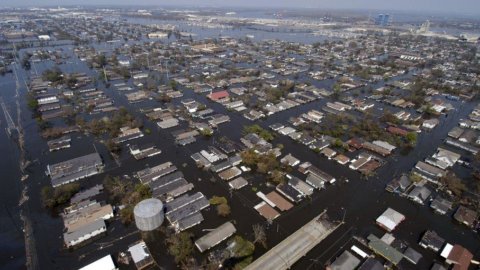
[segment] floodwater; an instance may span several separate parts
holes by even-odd
[[[300,203],[269,225],[252,207],[260,201],[252,190],[252,186],[265,193],[275,188],[266,185],[261,176],[247,175],[250,185],[239,191],[230,192],[227,183],[215,178],[211,173],[197,169],[190,155],[207,147],[222,135],[238,142],[241,135],[241,127],[252,123],[237,113],[228,112],[219,104],[208,101],[203,94],[196,94],[187,89],[183,98],[193,98],[220,113],[228,114],[231,118],[230,122],[219,126],[214,137],[209,139],[201,138],[193,144],[182,147],[175,145],[171,132],[182,128],[179,127],[160,131],[153,122],[147,120],[138,110],[159,105],[152,101],[128,104],[124,95],[112,87],[105,92],[115,100],[115,105],[128,107],[137,116],[143,119],[146,127],[151,129],[153,133],[131,142],[138,144],[153,142],[163,152],[159,155],[139,162],[130,157],[124,145],[120,167],[110,157],[104,145],[91,136],[80,134],[72,134],[72,148],[52,153],[48,152],[46,141],[39,136],[36,124],[31,118],[23,98],[26,90],[22,86],[22,124],[25,129],[27,156],[33,163],[28,169],[30,176],[24,183],[28,186],[29,199],[26,205],[32,224],[39,269],[76,269],[108,254],[116,254],[127,249],[129,245],[140,239],[140,235],[133,226],[125,227],[117,220],[110,222],[107,236],[81,248],[71,251],[63,249],[62,231],[63,227],[61,218],[51,214],[41,206],[40,189],[51,184],[44,172],[47,165],[97,151],[101,154],[106,164],[105,173],[80,181],[85,188],[101,182],[106,174],[132,176],[137,170],[171,160],[184,174],[187,180],[195,185],[194,192],[200,191],[208,197],[215,195],[227,197],[232,210],[231,217],[219,219],[213,206],[203,212],[205,221],[190,230],[197,238],[205,234],[204,230],[214,228],[227,221],[233,221],[239,234],[252,239],[252,225],[259,223],[267,226],[268,246],[272,247],[325,209],[332,219],[340,220],[344,218],[345,224],[295,265],[294,269],[322,269],[323,264],[330,260],[353,235],[364,237],[372,232],[380,235],[381,231],[375,224],[375,220],[388,206],[406,215],[406,221],[393,233],[396,237],[405,241],[425,256],[417,267],[405,263],[405,269],[427,269],[433,260],[441,261],[438,255],[420,248],[416,243],[425,229],[433,229],[449,242],[464,245],[478,257],[480,253],[480,242],[475,233],[453,222],[449,216],[436,215],[428,208],[384,191],[385,184],[394,177],[410,170],[416,162],[431,155],[446,137],[449,130],[456,125],[459,119],[465,118],[474,106],[473,102],[453,102],[456,110],[441,118],[441,123],[433,133],[422,132],[418,138],[418,146],[407,155],[387,158],[387,164],[378,170],[376,176],[364,180],[358,173],[325,158],[286,137],[278,135],[272,144],[284,144],[283,154],[290,153],[303,161],[308,161],[340,180],[334,186],[327,186],[326,190],[316,191],[312,197]],[[0,211],[1,241],[0,265],[5,269],[23,269],[25,264],[24,244],[18,204],[22,187],[18,165],[19,149],[3,130],[7,126],[1,117],[0,149],[4,155],[0,169],[4,188],[0,192],[2,207]],[[158,265],[165,269],[173,269],[172,259],[166,252],[163,235],[158,232],[144,236]],[[281,112],[257,122],[264,127],[277,122],[285,123],[289,118],[314,109],[320,110],[327,100],[320,100]],[[8,74],[0,80],[2,85],[0,94],[4,99],[13,119],[16,119],[15,98],[15,82],[13,74]],[[94,74],[79,60],[59,66],[65,70],[74,70]],[[53,64],[36,64],[38,74]],[[266,251],[258,246],[254,256],[259,256]],[[72,46],[64,46],[64,52],[72,54]],[[27,77],[27,72],[21,71],[21,75]],[[173,102],[179,104],[180,98]],[[98,88],[105,89],[100,83]],[[284,35],[277,35],[280,40]]]

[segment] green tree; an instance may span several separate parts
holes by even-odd
[[[173,234],[166,240],[168,248],[168,251],[170,255],[174,256],[175,261],[178,265],[178,263],[185,263],[191,256],[193,252],[193,244],[192,240],[193,234],[186,232],[181,232],[178,234]]]
[[[416,144],[417,138],[417,133],[415,132],[408,132],[406,136],[407,141],[412,145]]]

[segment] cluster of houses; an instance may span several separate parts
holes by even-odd
[[[141,183],[148,186],[152,192],[152,196],[165,202],[165,217],[177,231],[182,231],[192,227],[202,222],[204,218],[201,211],[210,205],[208,199],[200,192],[192,194],[188,194],[195,186],[186,180],[182,172],[177,170],[177,167],[170,162],[166,162],[155,166],[144,169],[135,173],[136,176]]]
[[[101,193],[103,189],[103,185],[97,185],[76,194],[71,198],[69,206],[65,208],[62,215],[65,231],[63,235],[65,246],[71,248],[83,245],[105,234],[107,230],[107,226],[106,222],[114,217],[113,207],[109,204],[105,204],[98,202],[93,198]]]
[[[393,231],[407,218],[404,215],[391,208],[387,208],[376,220],[377,225],[386,231],[383,236],[379,237],[372,233],[364,240],[354,240],[354,244],[349,244],[350,248],[345,250],[337,257],[333,261],[327,268],[328,269],[384,269],[385,265],[376,257],[378,256],[387,262],[386,266],[400,268],[415,266],[423,259],[423,255],[411,245],[393,235]],[[472,263],[473,255],[469,250],[460,245],[448,243],[434,231],[427,230],[422,236],[418,244],[423,248],[431,251],[445,259],[444,263],[436,262],[432,264],[430,269],[435,270],[442,270],[450,269],[467,270]]]

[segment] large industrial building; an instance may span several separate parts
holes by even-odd
[[[163,205],[161,201],[155,198],[151,198],[142,201],[135,206],[134,211],[135,222],[138,229],[142,231],[151,231],[157,229],[163,222],[164,218]]]

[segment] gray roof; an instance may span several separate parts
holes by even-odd
[[[100,219],[85,225],[72,232],[70,232],[64,233],[64,240],[67,245],[69,245],[69,243],[73,241],[77,241],[79,238],[91,233],[97,230],[99,230],[106,227],[106,225],[103,219]]]
[[[385,269],[382,263],[381,263],[377,260],[372,258],[368,258],[358,269],[359,270],[383,270]]]
[[[442,196],[438,196],[430,203],[431,208],[439,212],[444,213],[448,212],[452,207],[453,203],[450,201],[441,197]]]
[[[393,247],[387,244],[371,233],[368,237],[369,242],[368,245],[371,249],[395,265],[397,265],[403,258],[403,254],[401,253]]]
[[[137,204],[134,208],[134,213],[136,217],[148,218],[157,215],[163,210],[163,205],[161,201],[155,198],[150,198],[142,201]]]
[[[417,199],[423,202],[427,200],[430,196],[431,192],[427,187],[423,186],[416,186],[409,194],[408,196],[412,199]]]
[[[201,253],[209,249],[218,244],[232,235],[236,232],[236,229],[234,225],[230,222],[226,222],[212,231],[195,241],[195,244]]]
[[[344,251],[339,257],[335,259],[335,261],[329,267],[333,270],[352,270],[356,268],[360,263],[360,260],[351,253],[348,251]]]
[[[404,257],[408,260],[414,264],[417,264],[423,256],[421,254],[410,247],[408,247],[406,251],[404,253]]]
[[[70,182],[98,173],[98,166],[102,165],[102,161],[100,155],[97,153],[90,154],[47,166],[48,172],[51,178],[52,185],[55,187]]]
[[[443,265],[436,263],[434,263],[430,270],[446,270],[448,269],[443,266]]]

